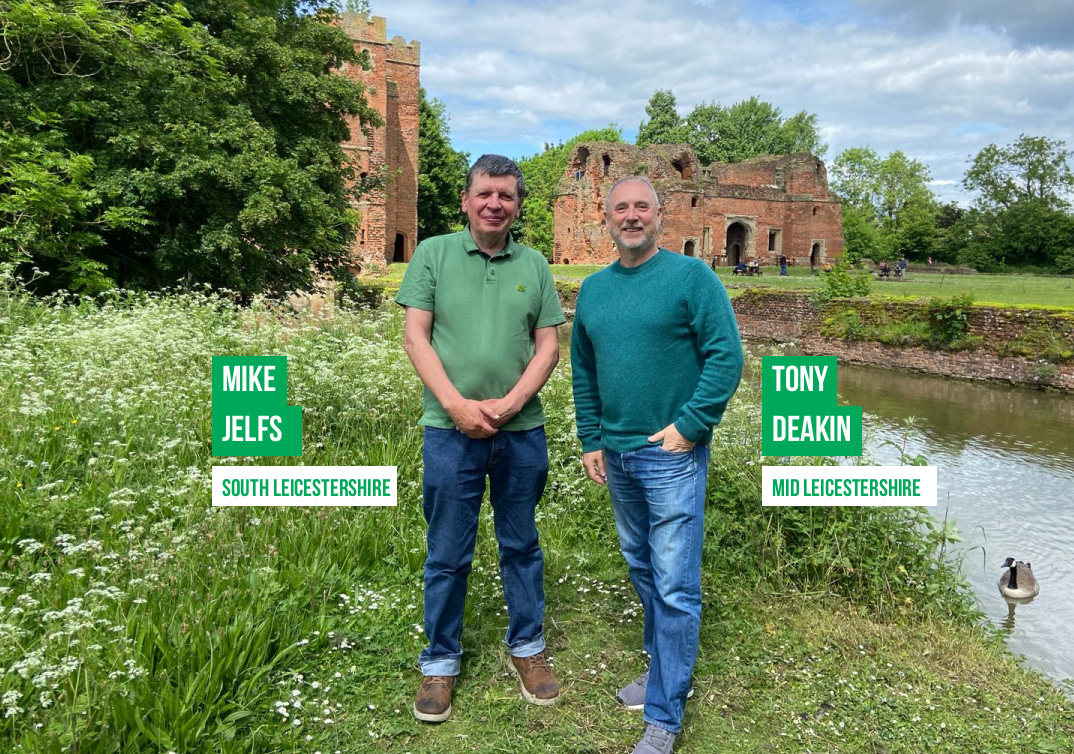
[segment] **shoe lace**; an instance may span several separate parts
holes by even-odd
[[[550,670],[543,653],[541,653],[524,659],[531,665],[531,670],[536,669]]]
[[[674,735],[664,729],[654,725],[649,725],[642,739],[642,743],[646,743],[661,751],[668,749],[670,743],[674,742]]]
[[[430,689],[433,685],[441,685],[448,686],[450,683],[450,677],[446,676],[425,676],[423,680],[422,688],[426,690]]]

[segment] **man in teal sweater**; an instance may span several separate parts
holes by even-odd
[[[644,646],[651,659],[649,669],[619,693],[620,702],[632,709],[643,709],[647,728],[633,754],[669,754],[680,730],[697,652],[701,609],[700,575],[704,503],[712,427],[718,423],[742,376],[743,354],[733,311],[723,285],[702,261],[657,247],[662,212],[656,191],[647,179],[632,175],[615,183],[606,200],[605,224],[619,252],[619,260],[584,281],[577,300],[571,350],[578,436],[582,442],[583,464],[590,479],[609,488],[622,553],[644,610]]]

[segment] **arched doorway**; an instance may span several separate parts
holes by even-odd
[[[743,253],[746,245],[747,229],[745,225],[739,222],[734,222],[727,228],[726,247],[727,264],[731,266],[736,266],[742,258]]]
[[[683,254],[686,256],[695,256],[695,242],[692,240],[687,240],[683,247]]]
[[[392,258],[393,263],[399,263],[406,262],[406,242],[405,235],[401,233],[397,233],[395,237],[393,260]]]
[[[820,253],[820,243],[813,243],[811,250],[810,259],[810,263],[811,267],[815,267],[818,261],[818,257]]]

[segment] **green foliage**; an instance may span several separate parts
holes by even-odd
[[[839,312],[825,319],[820,328],[821,334],[827,338],[835,338],[854,341],[865,340],[867,334],[857,311],[850,309]]]
[[[802,111],[787,119],[783,118],[780,109],[755,97],[727,106],[716,103],[700,103],[683,119],[675,110],[676,99],[671,91],[659,90],[653,94],[646,109],[649,120],[641,124],[637,141],[639,148],[656,143],[690,143],[703,166],[715,162],[738,162],[764,154],[781,155],[805,151],[821,157],[827,149],[820,136],[817,116]]]
[[[927,306],[927,312],[931,335],[931,343],[932,347],[956,350],[975,345],[975,341],[968,335],[969,314],[974,298],[972,293],[964,293],[953,296],[949,299],[931,298]]]
[[[1074,347],[1060,329],[1041,325],[1036,325],[1025,329],[1016,339],[996,344],[997,352],[1003,355],[1045,360],[1049,362],[1062,362],[1074,359]]]
[[[848,298],[868,296],[872,279],[867,271],[855,271],[844,261],[839,261],[829,270],[823,273],[822,284],[816,295],[817,300],[825,301],[835,298]]]
[[[687,141],[684,125],[676,109],[676,96],[669,90],[657,90],[650,99],[646,107],[648,120],[640,124],[636,140],[636,144],[640,149],[653,144],[666,144],[683,143]]]
[[[327,2],[248,4],[240,0],[164,5],[63,0],[0,0],[0,34],[5,39],[6,58],[0,70],[0,227],[0,258],[49,270],[48,284],[92,293],[113,284],[150,289],[200,281],[237,290],[244,296],[311,286],[314,268],[325,273],[342,266],[358,218],[351,205],[376,182],[353,182],[355,174],[340,143],[348,137],[348,116],[366,125],[380,122],[365,100],[360,82],[333,73],[333,68],[364,63],[344,31],[329,25],[335,14]]]
[[[1023,135],[1013,144],[1002,148],[992,143],[977,153],[962,182],[965,188],[978,194],[978,206],[988,210],[1010,209],[1018,203],[1033,202],[1051,208],[1060,208],[1068,206],[1067,196],[1074,190],[1074,175],[1068,163],[1072,152],[1065,148],[1065,141]]]
[[[870,213],[848,202],[843,202],[842,207],[842,221],[845,243],[843,259],[851,265],[863,259],[883,259],[889,255],[885,242]]]
[[[639,672],[640,614],[617,547],[605,489],[590,484],[581,472],[573,424],[569,369],[558,368],[543,392],[551,469],[539,521],[554,623],[547,637],[561,678],[592,678],[572,686],[572,703],[517,736],[519,714],[528,715],[513,679],[502,677],[503,598],[491,521],[482,517],[467,604],[468,687],[452,728],[414,722],[405,705],[415,689],[414,660],[427,638],[419,631],[424,534],[420,500],[420,385],[402,348],[401,311],[337,309],[314,319],[260,304],[240,308],[223,296],[110,293],[103,306],[63,297],[35,301],[0,268],[0,485],[0,665],[6,669],[1,686],[0,751],[230,754],[303,751],[517,752],[625,750],[637,730],[604,713],[609,691]],[[957,535],[918,508],[761,508],[759,386],[748,380],[731,403],[713,442],[702,572],[706,594],[733,583],[741,599],[712,599],[702,625],[702,649],[724,647],[731,635],[735,651],[701,651],[697,688],[732,688],[759,725],[734,729],[721,706],[697,702],[691,713],[696,729],[734,736],[732,750],[784,747],[802,731],[797,711],[839,696],[829,713],[848,750],[875,751],[877,742],[941,751],[1002,751],[1070,738],[1068,700],[1048,687],[973,633],[969,600],[937,548]],[[289,401],[304,406],[305,465],[397,465],[400,501],[395,508],[210,508],[210,468],[225,461],[208,455],[209,354],[284,352],[289,356]],[[945,687],[944,696],[899,695],[859,679],[902,673],[917,688]],[[821,632],[789,639],[787,617],[823,626]],[[950,747],[935,749],[940,719],[951,730],[967,717]],[[949,684],[952,658],[976,674],[966,683]],[[983,700],[1010,713],[980,715]],[[922,653],[922,636],[945,652]]]
[[[836,312],[826,318],[819,328],[822,335],[827,338],[836,338],[851,341],[876,341],[887,345],[903,347],[928,345],[933,331],[925,319],[915,319],[903,320],[895,319],[886,311],[869,311],[867,321],[856,309],[848,308]]]
[[[993,271],[1009,267],[1034,266],[1053,269],[1061,273],[1074,272],[1074,216],[1064,209],[1050,207],[1041,201],[1027,200],[1017,202],[1008,208],[992,211],[974,207],[958,227],[964,232],[963,242],[958,249],[958,261],[984,271]]]
[[[419,239],[451,232],[461,226],[460,193],[464,187],[469,164],[469,153],[455,151],[452,147],[449,138],[448,116],[444,105],[439,99],[430,99],[423,87],[420,92],[418,201],[417,206]]]
[[[584,142],[622,142],[622,131],[614,123],[605,128],[585,131],[560,144],[546,144],[544,151],[539,154],[517,161],[526,181],[527,196],[513,231],[522,243],[540,251],[548,258],[552,258],[554,238],[553,219],[553,204],[557,184],[564,175],[571,150],[578,144]]]
[[[870,147],[855,147],[843,151],[834,160],[831,167],[832,189],[844,199],[844,225],[849,218],[850,226],[847,242],[851,261],[864,257],[876,259],[905,257],[922,261],[932,254],[936,233],[936,225],[939,209],[928,183],[930,179],[929,171],[923,163],[895,150],[882,160]]]

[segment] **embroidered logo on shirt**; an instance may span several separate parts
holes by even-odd
[[[526,289],[524,285],[520,284],[516,287],[519,292],[525,292]]]

